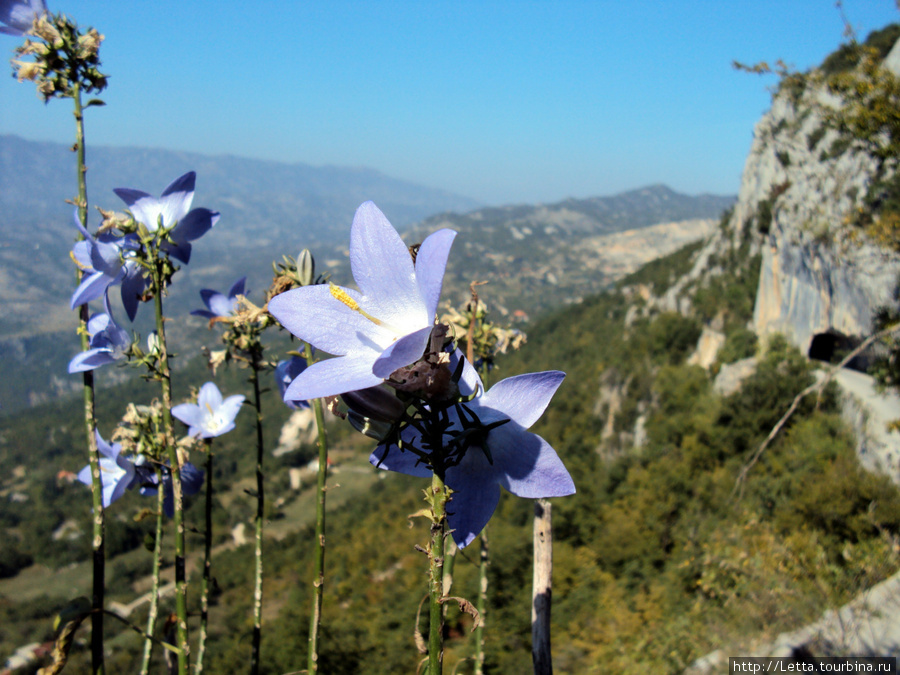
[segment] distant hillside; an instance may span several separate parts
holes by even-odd
[[[223,216],[213,232],[197,243],[190,265],[181,270],[167,302],[167,314],[181,317],[199,305],[200,288],[227,288],[235,279],[247,274],[252,298],[258,298],[271,279],[270,262],[308,247],[315,253],[319,271],[329,271],[337,282],[351,283],[346,244],[353,214],[360,203],[372,198],[401,231],[426,218],[406,236],[412,242],[430,230],[449,225],[464,234],[453,253],[445,297],[464,301],[472,278],[492,281],[484,296],[501,315],[518,309],[520,318],[596,292],[645,261],[707,234],[709,224],[685,227],[629,244],[605,242],[602,235],[667,221],[717,216],[732,199],[719,197],[688,197],[657,186],[610,197],[565,201],[555,205],[515,206],[470,211],[478,204],[464,197],[390,178],[373,170],[288,164],[223,156],[215,157],[161,150],[88,147],[88,180],[90,204],[118,210],[122,205],[111,189],[127,185],[158,195],[169,181],[189,170],[198,171],[194,205],[218,209]],[[2,406],[8,412],[66,392],[76,383],[65,373],[65,364],[77,352],[74,314],[67,309],[75,272],[68,256],[75,237],[71,206],[64,202],[74,192],[72,153],[62,144],[32,142],[13,136],[0,136],[0,226],[5,234],[0,244],[0,356],[5,362],[2,379],[13,385],[0,386]],[[182,353],[195,354],[197,338],[207,339],[206,325],[197,318],[171,325],[176,346]],[[145,335],[150,328],[140,318],[136,329]]]
[[[474,279],[490,281],[483,292],[490,305],[502,314],[517,310],[530,314],[554,309],[605,289],[613,282],[647,262],[708,235],[723,212],[734,203],[735,197],[708,195],[691,196],[678,193],[663,185],[655,185],[610,196],[579,200],[571,199],[548,205],[521,205],[483,208],[464,214],[442,214],[429,218],[410,232],[410,238],[419,239],[438,228],[449,227],[461,233],[453,255],[456,262],[448,272],[445,296],[459,302],[466,295],[469,283]]]
[[[189,271],[196,274],[218,268],[223,276],[211,275],[214,281],[229,284],[233,275],[250,274],[256,289],[267,280],[268,260],[297,252],[304,247],[316,249],[344,241],[356,207],[368,198],[376,200],[400,228],[440,211],[473,209],[478,203],[461,196],[392,178],[370,169],[289,164],[224,156],[210,156],[154,149],[89,147],[87,156],[90,205],[121,209],[122,203],[112,192],[113,187],[132,187],[158,195],[171,180],[192,169],[198,174],[194,205],[211,207],[223,214],[213,237],[206,237],[198,247]],[[74,157],[63,144],[33,142],[9,135],[0,137],[0,227],[5,233],[0,248],[0,336],[25,336],[69,325],[64,290],[72,286],[73,272],[67,255],[75,236],[71,207],[64,202],[74,195]],[[34,269],[41,269],[40,283],[35,283]]]

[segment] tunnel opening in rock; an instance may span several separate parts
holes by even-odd
[[[859,339],[846,336],[838,332],[830,331],[814,335],[808,351],[808,357],[813,360],[834,364],[840,363],[845,357],[861,343]],[[864,350],[845,365],[848,368],[862,372],[866,371],[871,362],[872,356],[869,350]]]

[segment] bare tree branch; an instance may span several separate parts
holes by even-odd
[[[844,367],[853,359],[875,342],[891,334],[900,330],[900,324],[894,324],[883,329],[870,336],[853,350],[838,364],[830,368],[822,379],[805,388],[794,398],[788,410],[776,424],[748,462],[742,468],[736,480],[732,494],[733,498],[740,499],[743,495],[744,483],[749,472],[759,460],[763,453],[784,427],[799,405],[806,396],[814,392],[819,396],[825,387],[840,369]]]

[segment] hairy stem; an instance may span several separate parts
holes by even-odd
[[[475,629],[475,660],[474,671],[475,675],[482,675],[484,668],[484,631],[486,619],[488,580],[487,572],[489,564],[489,553],[488,530],[486,525],[480,535],[479,589],[476,606],[481,622]]]
[[[158,373],[160,379],[163,408],[162,414],[163,418],[166,449],[170,465],[173,492],[174,512],[173,522],[174,526],[175,564],[176,640],[178,649],[178,675],[187,675],[189,668],[190,647],[188,641],[187,610],[187,589],[185,567],[185,529],[183,507],[183,494],[181,476],[182,459],[179,455],[174,439],[172,414],[171,374],[168,358],[162,300],[164,286],[159,248],[155,248],[151,268],[152,288],[155,304],[156,327],[159,346],[159,356]]]
[[[325,511],[328,445],[321,399],[315,399],[311,402],[315,412],[318,436],[318,454],[316,516],[316,548],[314,564],[313,597],[310,620],[308,644],[308,673],[318,672],[319,630],[320,626],[324,591],[325,531]],[[307,343],[303,351],[308,364],[312,364],[312,349]]]
[[[153,557],[152,584],[146,631],[140,675],[148,675],[149,671],[155,624],[158,613],[159,587],[162,555],[162,545],[164,502],[164,491],[162,487],[162,475],[160,470],[157,466],[156,473],[156,483],[159,488],[157,492],[157,513]]]
[[[263,590],[263,547],[264,511],[264,477],[263,468],[264,452],[263,419],[261,407],[261,395],[259,381],[259,371],[261,367],[258,358],[254,356],[251,366],[251,373],[250,378],[253,385],[254,395],[254,405],[256,412],[257,462],[256,467],[257,489],[257,509],[255,525],[255,575],[254,598],[254,621],[250,675],[258,675],[260,664],[261,633]]]
[[[199,675],[203,672],[203,667],[208,629],[209,588],[210,582],[212,539],[213,526],[212,519],[212,504],[213,486],[212,482],[213,470],[213,456],[211,439],[206,439],[206,446],[207,455],[206,464],[206,490],[205,499],[204,566],[201,585],[201,593],[200,604],[201,612],[198,645],[198,650],[194,674]]]
[[[429,593],[430,611],[430,620],[428,646],[429,675],[440,675],[442,671],[443,651],[443,635],[444,617],[442,600],[443,596],[443,575],[446,529],[446,506],[448,494],[440,468],[435,466],[429,497],[432,507],[431,543],[429,552],[430,568]]]
[[[105,517],[102,499],[102,485],[96,436],[96,420],[93,370],[83,371],[83,392],[85,427],[92,480],[92,596],[91,637],[92,672],[96,675],[101,675],[105,672],[103,642],[105,575]],[[80,87],[77,82],[73,88],[74,113],[76,130],[76,140],[75,144],[78,194],[77,201],[78,218],[83,227],[87,227],[88,204],[87,200],[84,127],[84,121]],[[90,348],[86,325],[89,318],[89,309],[86,303],[79,307],[79,317],[82,352]],[[84,274],[80,269],[77,276],[79,283]]]

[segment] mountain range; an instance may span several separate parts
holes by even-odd
[[[469,283],[477,278],[491,282],[483,297],[502,314],[523,318],[598,291],[647,260],[708,234],[712,222],[735,198],[706,195],[688,197],[659,184],[609,197],[570,199],[554,204],[481,208],[465,197],[391,178],[372,170],[271,162],[227,156],[214,157],[156,149],[88,147],[88,182],[90,203],[109,209],[123,208],[111,188],[127,185],[158,195],[171,180],[189,170],[198,172],[194,205],[211,207],[223,215],[213,231],[196,243],[190,264],[179,271],[167,302],[167,315],[184,316],[200,305],[200,288],[224,289],[246,274],[251,299],[259,300],[272,275],[269,262],[309,247],[317,259],[317,269],[343,285],[351,282],[347,245],[354,210],[361,202],[372,198],[411,243],[446,226],[461,232],[451,258],[444,296],[456,304],[467,300]],[[14,136],[0,136],[0,226],[6,234],[0,246],[0,357],[4,357],[4,384],[0,388],[4,409],[10,411],[71,389],[64,366],[77,350],[72,332],[77,323],[67,301],[74,286],[74,269],[68,256],[76,235],[69,204],[74,189],[72,152],[61,144],[28,141]],[[207,332],[205,322],[192,318],[174,323],[176,347],[183,348]],[[608,241],[608,236],[631,230],[644,233],[620,238]],[[137,330],[146,335],[150,328],[139,314]],[[95,229],[100,217],[94,214],[90,229]],[[677,221],[679,226],[659,226]]]

